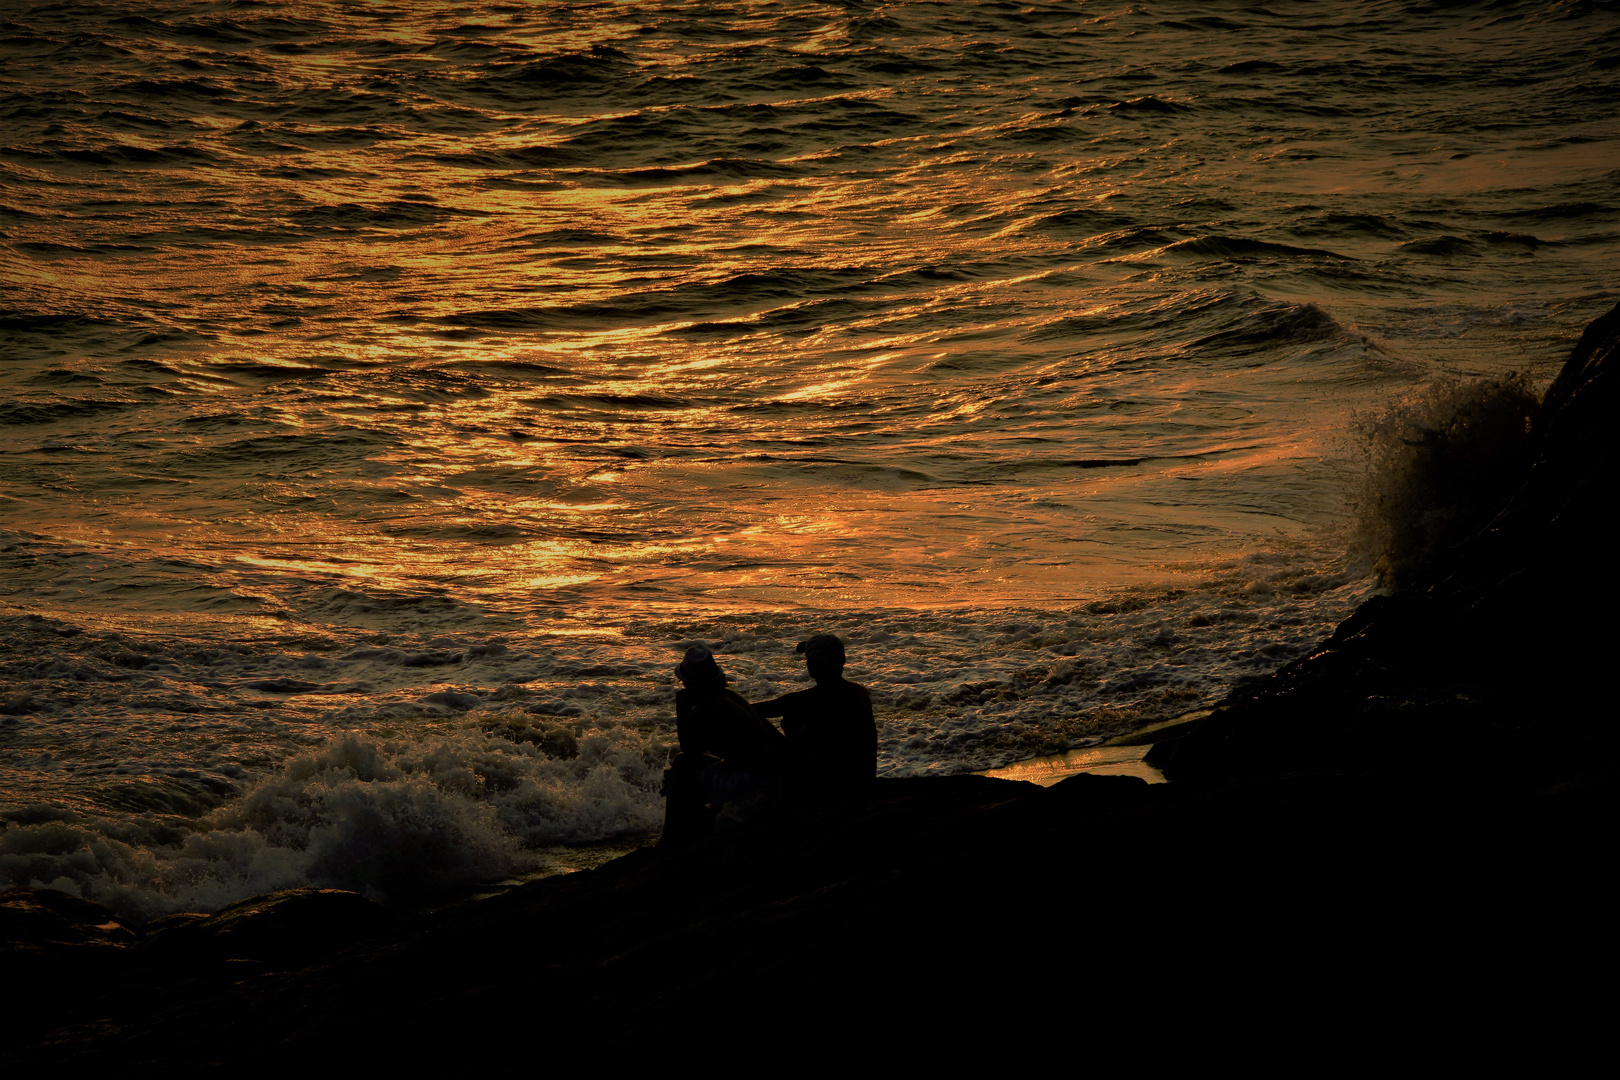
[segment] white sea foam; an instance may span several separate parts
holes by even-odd
[[[657,829],[663,812],[658,790],[665,754],[661,742],[623,727],[589,728],[579,737],[550,744],[513,740],[479,730],[440,733],[422,741],[345,735],[289,761],[220,809],[190,823],[152,817],[118,818],[19,810],[0,838],[0,880],[63,889],[144,918],[176,910],[211,910],[238,899],[279,888],[314,885],[354,889],[376,897],[407,896],[538,868],[542,859],[534,849]],[[532,732],[523,719],[511,718],[505,726]]]

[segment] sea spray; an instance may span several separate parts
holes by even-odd
[[[1439,555],[1480,527],[1521,479],[1529,461],[1531,428],[1540,401],[1526,374],[1515,372],[1497,378],[1468,381],[1449,376],[1383,410],[1361,416],[1355,428],[1366,452],[1367,469],[1360,501],[1355,546],[1388,587],[1404,587],[1422,580],[1433,568]]]

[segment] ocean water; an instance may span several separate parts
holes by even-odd
[[[333,884],[393,897],[568,864],[570,848],[656,832],[677,658],[691,641],[710,641],[739,691],[757,701],[805,680],[796,641],[836,631],[878,706],[884,775],[971,771],[1087,745],[1196,708],[1304,653],[1377,585],[1351,541],[1364,459],[1355,420],[1444,379],[1553,374],[1581,326],[1620,296],[1620,12],[1598,3],[476,3],[108,2],[0,6],[0,883],[53,885],[144,915],[202,909],[287,884]]]

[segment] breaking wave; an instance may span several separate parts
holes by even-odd
[[[0,842],[0,882],[58,889],[98,901],[124,914],[144,919],[175,911],[212,910],[258,893],[296,886],[344,887],[379,899],[407,897],[544,868],[543,848],[656,830],[663,814],[659,786],[667,749],[656,737],[621,727],[584,727],[514,713],[485,718],[480,726],[417,740],[344,735],[289,762],[248,789],[244,796],[193,822],[158,814],[115,820],[39,806],[11,812]]]
[[[1359,507],[1356,547],[1388,587],[1406,587],[1428,576],[1437,556],[1482,526],[1510,493],[1529,461],[1531,428],[1540,400],[1524,374],[1514,373],[1501,378],[1466,382],[1453,378],[1442,380],[1381,412],[1360,417],[1356,432],[1367,448],[1367,471]]]

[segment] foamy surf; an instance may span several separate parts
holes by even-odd
[[[527,717],[493,716],[483,722],[510,737],[475,729],[443,732],[426,739],[380,739],[348,734],[294,757],[215,810],[192,820],[152,812],[113,817],[36,805],[11,809],[0,842],[0,879],[63,890],[142,919],[176,911],[209,911],[258,893],[296,886],[344,887],[377,899],[404,899],[544,868],[545,857],[538,849],[656,831],[663,817],[659,787],[666,754],[662,741],[625,728],[536,727]]]

